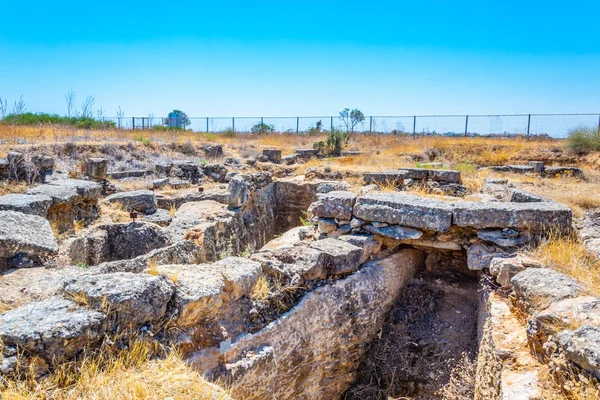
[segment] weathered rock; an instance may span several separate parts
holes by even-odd
[[[565,331],[557,334],[557,339],[564,351],[567,359],[584,369],[592,373],[597,377],[600,377],[600,327],[591,325],[585,325],[574,331]]]
[[[363,174],[364,184],[370,184],[389,185],[397,187],[401,187],[403,184],[407,174],[407,172],[403,170],[392,170],[388,171],[372,172],[367,172]]]
[[[188,188],[190,187],[190,182],[186,180],[174,179],[170,179],[172,180],[169,180],[168,184],[171,188],[176,190]]]
[[[291,229],[287,231],[280,236],[273,239],[263,246],[260,250],[274,250],[281,247],[287,247],[294,246],[307,239],[312,237],[314,232],[314,228],[307,226],[300,226]]]
[[[353,214],[358,218],[369,221],[376,221],[405,226],[420,229],[424,229],[442,232],[446,232],[450,228],[452,221],[452,209],[449,204],[439,200],[424,198],[412,195],[383,193],[379,194],[370,194],[358,197],[355,204]]]
[[[481,270],[489,268],[491,260],[496,257],[502,256],[504,254],[500,251],[494,246],[487,245],[483,243],[475,243],[470,246],[467,250],[467,265],[470,270]]]
[[[85,175],[89,177],[94,180],[98,181],[106,179],[107,175],[108,164],[108,160],[104,158],[90,158],[85,161]]]
[[[84,296],[89,306],[100,311],[107,312],[119,325],[136,326],[158,319],[164,315],[174,290],[173,285],[169,280],[161,276],[123,272],[108,274],[80,276],[67,280],[64,289],[67,296],[75,294]]]
[[[152,184],[154,189],[159,189],[165,187],[169,182],[169,178],[161,178],[154,180]]]
[[[48,196],[42,195],[8,194],[0,197],[0,211],[16,211],[21,213],[45,217],[49,207],[52,203],[52,199]]]
[[[213,270],[219,272],[223,277],[225,285],[225,299],[229,301],[233,301],[237,300],[243,296],[248,295],[256,283],[261,274],[262,270],[261,265],[254,261],[240,257],[228,257],[219,261],[212,265]]]
[[[157,205],[156,199],[153,191],[149,190],[136,190],[132,191],[115,193],[109,196],[105,199],[110,203],[120,203],[124,209],[128,211],[138,211],[146,214],[150,214],[156,211]]]
[[[277,164],[281,162],[282,155],[281,154],[281,150],[273,149],[263,149],[263,155],[267,157],[268,161],[269,161],[273,163],[277,163]]]
[[[317,156],[320,150],[316,149],[296,149],[295,152],[299,157],[305,159],[309,159]]]
[[[335,191],[347,191],[350,187],[350,186],[347,182],[341,181],[324,181],[326,182],[321,182],[317,184],[317,193],[327,193]]]
[[[328,238],[312,242],[310,245],[311,248],[318,250],[324,253],[324,264],[327,271],[334,275],[344,274],[352,272],[356,270],[360,264],[362,257],[362,249],[349,243],[335,239]]]
[[[524,309],[538,311],[547,308],[553,303],[565,299],[577,297],[583,294],[584,291],[581,285],[573,279],[553,270],[544,268],[528,268],[514,276],[511,281],[517,299]]]
[[[34,258],[39,259],[58,253],[58,246],[48,220],[38,216],[25,214],[13,211],[0,211],[0,259],[5,259],[13,257],[21,253],[25,253]]]
[[[319,233],[326,234],[334,232],[337,230],[337,225],[335,219],[331,218],[318,218],[317,221],[317,226]]]
[[[294,153],[293,155],[291,155],[285,156],[281,158],[281,163],[284,165],[292,165],[296,163],[297,157]]]
[[[170,244],[170,239],[168,233],[155,224],[143,222],[106,224],[95,227],[85,235],[76,238],[65,244],[66,252],[74,264],[82,262],[88,265],[97,265],[102,262],[133,258]]]
[[[278,278],[286,277],[288,281],[296,280],[298,284],[303,280],[319,280],[324,279],[328,276],[325,267],[325,256],[322,251],[308,247],[304,245],[282,247],[269,251],[262,251],[250,257],[251,259],[260,263],[265,273]]]
[[[223,149],[222,145],[218,144],[220,145],[206,145],[202,147],[204,151],[207,158],[218,158],[223,156]]]
[[[477,237],[485,241],[494,243],[501,247],[520,247],[530,242],[531,238],[529,232],[520,233],[512,228],[506,228],[502,229],[493,229],[477,230]]]
[[[53,199],[52,206],[80,201],[97,201],[100,197],[102,193],[102,186],[96,182],[81,180],[68,179],[64,180],[57,180],[31,188],[26,191],[26,194],[46,195]]]
[[[554,176],[563,175],[567,175],[580,178],[584,178],[584,173],[580,168],[574,167],[552,166],[548,166],[550,167],[545,167],[544,172],[545,175],[550,177]]]
[[[250,193],[249,185],[245,178],[241,175],[237,175],[230,179],[228,189],[229,194],[229,198],[228,202],[230,207],[234,208],[238,208],[244,206],[248,201]]]
[[[450,170],[429,170],[428,179],[434,181],[452,183],[460,183],[461,179],[461,175],[460,171]]]
[[[227,362],[224,366],[224,372],[233,378],[232,396],[236,398],[255,399],[275,398],[282,399],[309,398],[314,399],[330,399],[339,398],[354,380],[362,356],[383,323],[386,314],[402,287],[414,273],[421,260],[417,251],[406,250],[401,253],[369,264],[349,277],[319,288],[305,296],[303,300],[286,315],[255,334],[246,335],[232,344],[231,350],[227,352]],[[197,354],[191,361],[202,359],[201,354]],[[305,351],[306,343],[310,343],[310,351]],[[347,318],[350,312],[353,318]]]
[[[521,174],[533,172],[536,170],[533,166],[525,165],[508,165],[506,166],[495,166],[489,167],[491,171],[496,172],[506,172],[519,173]]]
[[[370,233],[398,240],[413,239],[418,239],[423,236],[423,232],[416,229],[410,228],[394,225],[378,228],[372,224],[368,224],[363,226],[364,230]]]
[[[530,161],[529,160],[528,165],[533,167],[535,172],[539,174],[542,174],[544,171],[544,162],[540,161]]]
[[[589,325],[600,326],[600,300],[591,296],[579,296],[581,297],[569,298],[553,303],[546,309],[534,315],[532,319],[528,322],[528,333],[536,346],[537,350],[543,348],[543,344],[549,337],[566,328],[578,327],[584,325]]]
[[[555,202],[523,203],[480,203],[459,201],[455,203],[453,213],[453,223],[460,227],[471,227],[476,229],[495,228],[510,228],[521,229],[566,231],[570,230],[572,214],[570,209],[566,206]]]
[[[178,310],[177,319],[177,325],[182,328],[190,328],[205,320],[215,317],[223,303],[222,293],[223,293],[225,286],[224,278],[219,272],[212,270],[211,265],[205,264],[200,265],[162,265],[157,267],[157,271],[161,274],[174,278],[175,282],[175,293],[173,298],[174,306]]]
[[[510,196],[510,202],[520,203],[541,202],[548,202],[552,200],[550,200],[541,196],[536,195],[525,191],[517,190],[512,190]]]
[[[143,215],[140,219],[141,221],[153,223],[163,227],[167,226],[171,223],[172,219],[169,211],[164,209],[158,209],[152,214],[147,215]]]
[[[26,351],[30,354],[38,355],[48,361],[60,363],[74,356],[87,346],[92,345],[100,341],[104,334],[105,314],[78,306],[75,302],[58,297],[54,297],[38,302],[33,302],[6,312],[0,315],[0,339],[5,346],[15,346]]]
[[[308,207],[308,216],[311,217],[313,216],[323,218],[335,218],[343,220],[350,220],[352,217],[352,212],[356,197],[355,193],[344,191],[333,191],[328,193],[320,193],[316,195],[317,200]]]
[[[511,285],[511,279],[518,273],[524,270],[526,268],[518,257],[495,257],[490,260],[489,266],[489,270],[491,274],[496,276],[496,281],[501,285]]]
[[[120,179],[133,178],[141,178],[152,174],[151,170],[142,169],[138,170],[118,171],[107,172],[107,177],[118,180]]]
[[[352,234],[348,235],[343,235],[338,238],[340,240],[349,243],[362,249],[363,251],[361,259],[360,264],[362,264],[368,260],[370,256],[377,253],[381,248],[381,243],[375,239],[372,235],[356,234]]]
[[[402,171],[406,171],[405,178],[406,179],[421,181],[427,180],[429,175],[430,170],[425,168],[403,168],[399,169]]]

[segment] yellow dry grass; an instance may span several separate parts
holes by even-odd
[[[532,256],[541,260],[548,267],[570,276],[574,278],[582,284],[591,293],[600,297],[600,263],[594,255],[588,252],[584,245],[577,237],[571,236],[562,236],[555,234],[551,234],[549,238],[530,251]]]
[[[96,352],[89,352],[79,361],[62,364],[43,380],[37,380],[29,376],[17,381],[5,381],[0,386],[0,398],[7,400],[37,399],[42,400],[77,400],[81,399],[96,400],[120,399],[125,400],[158,399],[191,399],[206,400],[229,399],[226,393],[218,387],[209,383],[181,359],[179,352],[173,351],[163,358],[156,358],[156,343],[142,340],[134,340],[128,344],[127,350],[117,351],[107,346]]]
[[[250,293],[250,298],[253,300],[263,302],[267,300],[269,296],[270,292],[270,287],[269,282],[266,276],[262,275],[257,281],[252,289]]]
[[[102,216],[106,216],[110,218],[113,223],[129,222],[130,218],[130,215],[124,208],[121,203],[116,202],[111,204],[105,203],[100,203],[100,213]]]

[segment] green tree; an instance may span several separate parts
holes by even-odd
[[[356,109],[350,110],[349,108],[345,108],[344,110],[340,112],[340,118],[345,126],[347,132],[353,133],[356,126],[365,120],[365,117],[361,110]]]
[[[323,125],[321,120],[317,121],[315,126],[310,128],[307,130],[307,134],[310,136],[315,136],[321,134],[323,131]]]
[[[267,124],[263,122],[262,122],[255,124],[251,129],[251,133],[258,134],[272,133],[275,131],[275,127],[273,125]]]

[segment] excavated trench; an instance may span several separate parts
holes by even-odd
[[[466,267],[466,262],[459,252],[433,252],[426,255],[426,269],[419,271],[415,276],[401,291],[388,314],[380,331],[361,360],[356,380],[344,395],[342,399],[383,400],[392,398],[433,399],[443,398],[441,391],[450,380],[452,372],[457,368],[464,368],[464,363],[473,365],[477,355],[477,319],[479,304],[477,276]]]

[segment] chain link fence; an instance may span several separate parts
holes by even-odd
[[[573,129],[600,129],[600,114],[516,114],[514,115],[433,115],[411,116],[367,116],[355,126],[354,132],[361,133],[409,135],[416,136],[545,136],[556,138],[565,138]],[[348,128],[339,116],[316,117],[190,117],[185,129],[197,132],[218,133],[230,132],[243,133],[259,132],[300,134],[328,132],[334,129],[343,130]],[[168,129],[168,118],[150,116],[148,117],[107,117],[97,118],[105,122],[112,122],[118,129]]]

